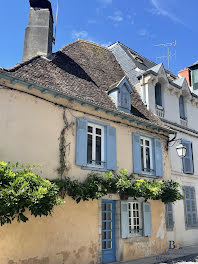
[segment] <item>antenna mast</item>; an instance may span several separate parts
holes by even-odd
[[[163,56],[157,57],[155,58],[158,59],[167,58],[168,62],[168,69],[170,72],[170,58],[176,56],[176,50],[174,54],[171,54],[170,49],[170,47],[175,46],[177,45],[177,41],[175,40],[174,42],[170,43],[165,43],[154,45],[157,47],[161,46],[166,47],[167,47],[168,56],[167,54],[167,56]]]
[[[59,0],[57,0],[57,5],[56,16],[55,29],[54,41],[54,45],[56,40],[57,25],[58,18],[59,4]]]

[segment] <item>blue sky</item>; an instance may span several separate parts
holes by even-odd
[[[163,47],[154,47],[155,44],[177,41],[177,46],[171,48],[171,52],[176,54],[176,58],[171,59],[171,69],[175,74],[179,70],[195,62],[198,58],[197,54],[198,40],[197,34],[198,34],[197,20],[198,0],[100,0],[60,0],[57,33],[56,46],[54,46],[54,51],[71,42],[79,38],[89,40],[104,45],[108,45],[114,42],[119,41],[152,60],[158,63],[163,62],[167,68],[167,59],[156,60],[156,57],[166,55],[168,51]],[[21,61],[22,56],[25,28],[28,22],[29,4],[28,0],[8,0],[1,1],[0,18],[1,29],[0,30],[1,35],[0,54],[0,67],[7,68]],[[52,0],[53,9],[55,14],[57,0]]]

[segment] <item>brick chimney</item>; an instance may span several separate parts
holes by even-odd
[[[184,68],[186,69],[181,70],[178,72],[179,76],[184,77],[185,77],[189,86],[191,86],[191,81],[190,70],[188,68]]]
[[[25,61],[30,59],[38,55],[42,55],[47,56],[51,54],[52,53],[53,37],[53,18],[51,4],[48,0],[29,0],[30,4],[29,23],[26,29],[25,36],[23,55],[23,61]]]

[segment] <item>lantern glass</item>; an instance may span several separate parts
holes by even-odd
[[[182,158],[186,156],[186,151],[187,151],[186,147],[182,144],[181,144],[176,147],[177,153],[180,158]]]

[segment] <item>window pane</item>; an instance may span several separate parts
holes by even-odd
[[[110,249],[112,248],[112,243],[113,242],[109,241],[107,243],[107,248]]]
[[[102,211],[106,211],[106,203],[102,203]]]
[[[150,165],[150,149],[148,148],[146,148],[146,168],[149,172],[151,168]]]
[[[150,146],[150,141],[146,140],[146,142],[145,140],[146,146]]]
[[[112,222],[106,222],[106,228],[107,230],[111,230],[112,228]]]
[[[101,135],[101,129],[97,128],[96,129],[96,133],[97,135]]]
[[[102,215],[102,220],[106,220],[106,213],[103,212]]]
[[[87,150],[87,162],[88,164],[92,164],[92,135],[88,134]]]
[[[107,231],[106,233],[107,239],[112,239],[112,232],[111,231]]]
[[[97,136],[96,137],[96,163],[97,165],[101,165],[101,137]]]
[[[106,236],[107,233],[106,232],[102,232],[102,239],[105,240],[107,239],[107,234]]]
[[[185,119],[185,114],[184,99],[182,95],[181,95],[179,99],[179,103],[180,113],[180,118]]]
[[[90,126],[88,126],[88,132],[91,133],[93,132],[93,128]]]
[[[103,241],[102,244],[102,249],[106,249],[106,241]]]
[[[161,89],[161,84],[159,83],[157,83],[155,87],[155,101],[156,105],[161,106],[162,106],[162,102]]]
[[[107,206],[106,210],[109,211],[113,210],[112,209],[112,205],[113,204],[109,203],[105,205],[107,205]]]
[[[143,146],[141,146],[141,161],[142,171],[144,171],[144,153]]]
[[[109,213],[106,213],[106,218],[107,216],[106,220],[112,220],[112,218],[111,213],[107,212]]]

